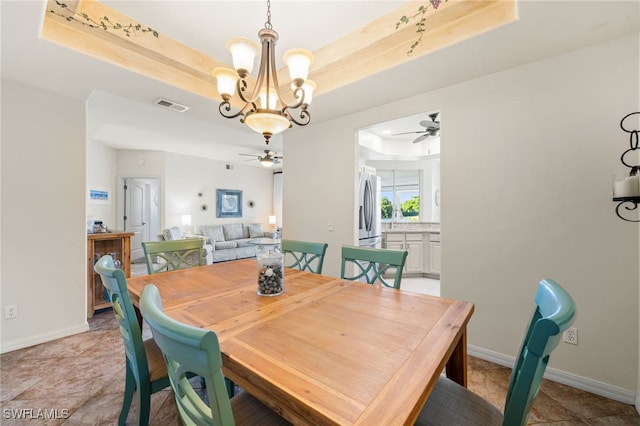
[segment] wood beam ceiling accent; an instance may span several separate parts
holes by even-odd
[[[517,19],[515,0],[450,0],[442,3],[438,9],[431,8],[427,13],[426,30],[422,42],[410,56],[406,52],[418,36],[412,22],[395,30],[395,24],[402,15],[412,16],[425,1],[415,0],[403,4],[396,9],[357,30],[314,52],[315,60],[309,75],[319,86],[313,97],[339,88],[392,67],[469,38]],[[211,71],[218,66],[230,66],[223,62],[162,34],[162,29],[154,28],[161,34],[157,38],[149,34],[133,34],[129,37],[122,31],[105,30],[88,26],[50,12],[54,10],[69,14],[60,9],[54,0],[48,0],[41,36],[46,39],[160,81],[217,101],[220,99]],[[85,13],[90,17],[108,16],[112,22],[137,23],[133,19],[94,0],[75,0],[68,3],[77,14]],[[280,81],[288,81],[288,71],[284,68],[278,71]],[[145,28],[153,23],[140,24]]]
[[[407,52],[418,36],[414,22],[402,25],[396,31],[395,26],[401,16],[413,16],[421,4],[426,5],[427,1],[418,0],[408,2],[348,35],[314,52],[315,61],[310,71],[310,77],[318,84],[317,95],[321,94],[349,84],[395,66],[402,64],[429,53],[467,39],[513,21],[517,20],[515,0],[493,0],[489,1],[469,0],[449,0],[437,9],[430,8],[426,15],[426,29],[421,43],[410,56]]]

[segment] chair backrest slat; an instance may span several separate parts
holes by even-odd
[[[515,364],[513,369],[505,403],[504,418],[503,425],[525,425],[531,408],[538,394],[543,375],[548,363],[550,354],[556,347],[560,341],[562,334],[573,322],[575,315],[575,303],[571,297],[561,286],[551,279],[545,279],[539,283],[535,299],[536,306],[526,332]]]
[[[281,245],[283,253],[285,257],[285,266],[295,268],[304,271],[308,271],[314,273],[321,274],[325,255],[328,245],[327,243],[320,243],[291,240],[282,240]]]
[[[98,260],[94,266],[94,270],[99,274],[113,307],[113,310],[119,322],[119,327],[124,343],[126,356],[137,380],[149,381],[149,370],[140,327],[132,303],[130,299],[125,276],[123,271],[114,267],[113,258],[109,255],[105,255]]]
[[[153,285],[147,285],[143,290],[140,301],[141,312],[150,327],[155,340],[164,356],[179,412],[184,424],[207,425],[234,425],[234,420],[230,402],[221,368],[222,364],[219,342],[216,334],[212,331],[194,327],[177,321],[165,315],[158,289]],[[205,404],[188,380],[191,373],[204,378],[209,405]]]
[[[347,246],[342,246],[341,278],[351,280],[364,280],[370,284],[374,284],[378,282],[387,287],[400,288],[403,270],[408,252],[399,250],[381,249],[363,247]],[[393,275],[393,280],[390,282],[384,275]],[[352,274],[349,270],[349,266],[353,266],[356,272]]]
[[[182,240],[157,241],[151,242],[143,242],[142,245],[144,251],[147,268],[149,274],[153,274],[172,270],[183,269],[197,266],[201,266],[205,264],[204,258],[204,240],[200,238],[190,238]],[[158,264],[153,260],[161,260]]]

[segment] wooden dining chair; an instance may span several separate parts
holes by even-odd
[[[114,268],[112,256],[106,255],[99,259],[93,269],[99,274],[113,306],[113,311],[119,323],[119,329],[124,343],[126,371],[124,398],[117,425],[124,426],[126,421],[134,395],[137,390],[137,425],[148,425],[149,421],[150,403],[151,394],[160,391],[170,385],[166,367],[160,350],[153,339],[143,340],[141,330],[136,313],[130,299],[125,276],[122,270]]]
[[[560,285],[549,278],[539,282],[535,298],[536,307],[525,334],[510,380],[503,414],[494,406],[469,390],[446,378],[441,376],[421,412],[415,425],[478,426],[488,426],[495,425],[512,426],[525,425],[531,408],[537,396],[545,369],[549,361],[550,354],[560,341],[562,334],[573,322],[576,308],[573,299]]]
[[[321,243],[301,241],[291,240],[282,240],[281,245],[282,251],[285,257],[285,266],[318,274],[321,274],[325,255],[328,245],[327,243]]]
[[[149,325],[164,357],[181,419],[185,425],[288,425],[287,421],[245,391],[240,392],[230,399],[226,391],[224,377],[221,370],[222,360],[218,338],[215,332],[185,324],[172,319],[164,313],[158,288],[151,284],[144,287],[140,301],[140,306],[143,316]],[[195,390],[189,380],[188,372],[204,378],[208,406]]]
[[[407,251],[349,246],[342,246],[341,278],[349,280],[360,281],[364,279],[368,284],[374,284],[378,282],[384,286],[399,289],[401,282],[403,270],[407,255]],[[384,276],[385,274],[390,275],[394,275],[392,281]],[[351,265],[355,265],[355,272],[352,274],[350,270]]]
[[[203,250],[204,240],[200,238],[190,238],[182,240],[154,241],[155,242],[142,242],[148,274],[153,274],[173,270],[191,268],[189,267],[201,266],[205,264]]]

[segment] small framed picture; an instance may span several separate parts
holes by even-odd
[[[221,218],[230,217],[228,218],[242,217],[242,191],[240,190],[217,189],[217,196],[216,217]]]
[[[96,187],[88,187],[88,202],[96,204],[111,204],[111,192],[110,188]]]

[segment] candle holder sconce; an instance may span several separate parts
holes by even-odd
[[[623,165],[631,169],[628,174],[624,173],[616,174],[613,179],[613,201],[619,203],[616,207],[616,212],[617,216],[626,221],[633,222],[640,222],[640,219],[630,219],[623,216],[620,211],[622,206],[627,211],[637,210],[640,203],[640,174],[637,173],[640,171],[640,165],[630,164],[626,161],[625,156],[630,153],[639,152],[639,129],[630,130],[628,127],[631,120],[629,120],[625,128],[625,120],[635,115],[640,115],[640,112],[632,112],[621,119],[620,126],[623,131],[630,134],[629,140],[630,148],[622,153],[620,159]]]

